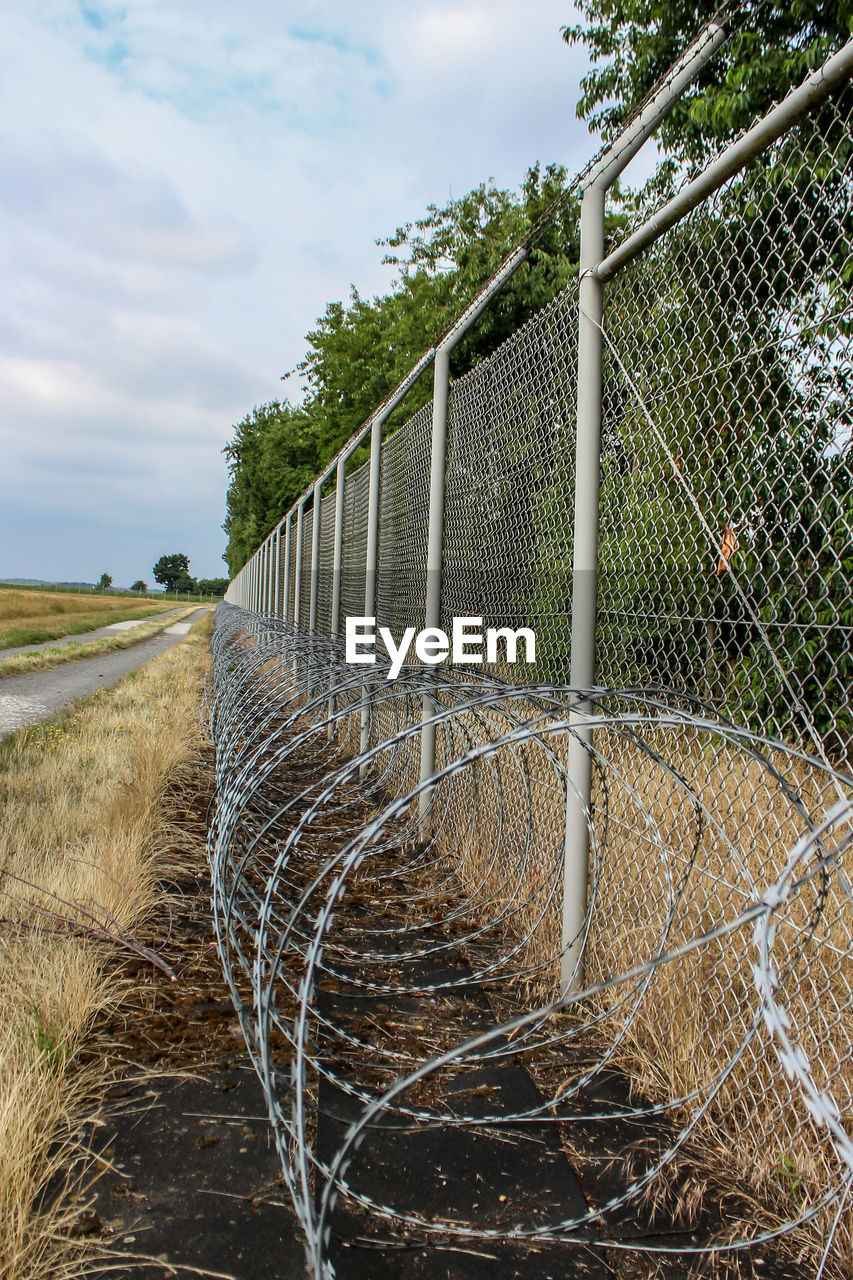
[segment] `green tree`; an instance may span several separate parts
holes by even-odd
[[[322,467],[386,397],[428,347],[436,341],[514,247],[536,223],[537,231],[530,257],[454,351],[450,370],[455,378],[464,374],[559,292],[576,271],[578,258],[578,203],[564,199],[567,175],[563,167],[534,165],[516,193],[485,183],[442,207],[430,206],[423,218],[400,228],[378,243],[385,251],[384,261],[397,270],[388,294],[369,300],[353,289],[348,302],[331,302],[307,336],[308,349],[297,370],[304,378],[304,401],[298,408],[279,402],[256,408],[237,425],[226,451],[230,477],[224,526],[229,539],[224,558],[234,575]],[[392,430],[431,398],[432,383],[428,375],[415,387],[388,426]]]
[[[649,440],[648,423],[629,394],[613,428],[628,468],[614,483],[619,509],[601,544],[602,618],[599,646],[612,663],[602,679],[700,689],[705,658],[735,717],[762,731],[780,734],[802,730],[788,689],[751,614],[758,613],[785,674],[834,753],[848,748],[852,727],[847,692],[852,667],[842,628],[850,626],[849,567],[853,562],[850,446],[840,407],[849,403],[849,373],[837,354],[839,341],[848,342],[850,139],[841,123],[853,106],[849,88],[766,151],[709,206],[669,233],[661,247],[608,288],[609,327],[618,347],[633,353],[631,375],[718,537],[729,520],[737,527],[741,544],[733,562],[750,610],[728,576],[717,579],[706,532],[699,526],[677,478]],[[665,156],[648,194],[655,201],[685,169],[700,164],[847,41],[853,28],[853,2],[745,5],[732,19],[733,35],[666,120],[660,134]],[[716,6],[642,0],[579,0],[586,23],[565,29],[566,40],[585,43],[596,64],[584,81],[578,112],[609,138],[683,47],[686,37]],[[713,654],[703,633],[702,616],[715,619]],[[604,492],[608,471],[619,459],[604,457]],[[636,618],[634,628],[606,620],[611,619]]]
[[[142,579],[137,579],[132,585],[130,589],[139,593],[143,593],[147,592],[147,585]]]
[[[393,235],[377,242],[386,251],[383,261],[398,271],[388,295],[367,300],[352,288],[349,305],[333,301],[307,336],[308,350],[298,369],[307,382],[305,408],[316,428],[324,461],[363,423],[430,345],[436,341],[535,223],[542,221],[531,256],[452,353],[451,372],[457,378],[488,354],[563,288],[578,265],[578,211],[576,203],[558,200],[567,187],[564,167],[536,165],[528,171],[518,193],[484,183],[442,207],[431,205],[422,219],[398,228]],[[426,377],[405,403],[398,420],[408,416],[431,396],[431,381]]]
[[[175,590],[178,580],[184,575],[188,573],[189,565],[189,557],[182,553],[172,553],[174,554],[161,556],[153,568],[154,580],[164,586],[167,591]]]
[[[196,579],[186,572],[185,572],[176,580],[174,589],[179,593],[185,593],[194,594],[198,593],[199,588]]]
[[[226,500],[226,516],[223,527],[228,537],[225,559],[232,576],[240,569],[269,531],[315,476],[321,464],[316,425],[304,408],[294,409],[284,401],[253,408],[234,429],[234,435],[225,450],[230,479]]]
[[[755,119],[848,40],[853,29],[853,0],[751,0],[729,11],[730,38],[680,100],[660,128],[660,143],[666,157],[665,175],[677,164],[699,162]],[[594,67],[582,79],[577,114],[610,140],[630,113],[684,49],[686,37],[720,12],[717,0],[577,0],[583,20],[562,29],[567,43],[585,45]]]
[[[113,576],[106,572],[103,572],[95,589],[103,592],[108,590],[111,586],[113,581]]]
[[[225,577],[219,577],[217,578],[203,578],[198,580],[197,585],[198,589],[202,594],[223,597],[229,585],[229,579]]]

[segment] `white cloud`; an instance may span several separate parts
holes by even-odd
[[[480,6],[451,7],[446,5],[439,8],[430,8],[410,14],[414,41],[425,59],[446,65],[449,60],[455,64],[475,58],[486,58],[500,41],[499,18],[497,14],[490,15]]]
[[[121,405],[121,397],[109,393],[99,385],[89,372],[69,361],[52,361],[19,357],[0,358],[0,393],[7,412],[30,413],[35,417],[49,413],[54,420],[57,413],[73,415],[82,414],[96,416],[106,411],[117,411]]]
[[[513,186],[535,159],[580,167],[592,146],[573,112],[583,57],[560,42],[559,28],[574,16],[560,0],[518,2],[369,0],[358,7],[303,0],[30,0],[6,16],[0,60],[0,433],[7,465],[0,483],[0,574],[90,577],[102,571],[100,548],[116,546],[116,580],[146,577],[152,522],[160,551],[180,537],[198,573],[219,573],[226,476],[221,451],[235,421],[254,405],[282,394],[281,373],[298,363],[306,332],[329,299],[346,297],[351,281],[370,294],[389,280],[374,240],[452,193],[460,194],[489,176]],[[42,536],[45,517],[66,531],[62,538]],[[114,520],[128,533],[113,538]]]

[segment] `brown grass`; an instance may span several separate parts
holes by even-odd
[[[81,1122],[96,1110],[109,1067],[105,1062],[81,1071],[77,1059],[95,1021],[120,1003],[126,983],[115,959],[136,946],[138,926],[156,908],[172,842],[169,816],[162,803],[166,789],[188,765],[199,744],[198,706],[208,655],[208,624],[197,627],[184,642],[70,713],[9,738],[0,748],[0,997],[4,1015],[0,1032],[0,1270],[4,1280],[37,1280],[86,1274],[85,1248],[72,1238],[85,1162],[79,1139]]]
[[[647,750],[616,732],[597,730],[593,796],[597,885],[586,955],[586,984],[609,980],[738,918],[758,894],[775,882],[797,840],[839,797],[826,770],[781,750],[764,765],[738,746],[697,728],[661,729],[648,725],[641,731]],[[657,967],[646,991],[634,1001],[629,984],[592,998],[586,1008],[605,1019],[589,1038],[590,1055],[619,1041],[612,1064],[625,1072],[643,1103],[668,1103],[672,1134],[695,1119],[689,1142],[649,1189],[650,1204],[688,1210],[707,1194],[735,1206],[725,1228],[731,1238],[749,1238],[796,1218],[838,1186],[844,1172],[825,1130],[814,1127],[797,1085],[787,1078],[763,1028],[752,1026],[759,1007],[751,968],[757,958],[751,924]],[[551,734],[543,721],[540,741],[498,750],[489,760],[452,776],[436,789],[433,819],[442,865],[434,883],[436,915],[441,915],[451,894],[468,899],[471,918],[487,924],[505,911],[504,941],[525,940],[513,963],[516,972],[539,965],[536,975],[516,984],[519,997],[535,1004],[556,997],[560,941],[560,885],[544,909],[562,858],[565,812],[559,780],[566,758],[566,739]],[[827,886],[819,875],[779,912],[774,962],[785,977],[783,995],[798,1042],[808,1053],[818,1087],[831,1090],[849,1133],[853,1127],[853,923],[843,881]],[[462,712],[440,729],[436,748],[439,767],[477,743],[500,737],[510,727],[501,710]],[[816,1264],[834,1217],[833,1206],[791,1235],[783,1247],[810,1265]],[[825,1275],[853,1275],[853,1208],[846,1206]],[[414,736],[384,780],[389,791],[404,792],[417,781],[417,740]],[[356,707],[338,726],[338,740],[345,752],[357,751],[359,720]],[[388,702],[375,708],[372,743],[399,728]]]
[[[684,734],[663,749],[700,801],[706,819],[700,833],[686,791],[633,749],[622,749],[620,766],[636,794],[611,786],[609,835],[589,945],[588,982],[607,977],[653,955],[662,940],[669,951],[738,916],[753,898],[750,879],[759,892],[774,883],[808,824],[781,787],[757,762],[731,746]],[[810,1120],[799,1087],[785,1075],[763,1028],[749,1036],[758,1005],[751,967],[758,957],[750,925],[659,968],[630,1023],[620,1058],[643,1094],[653,1099],[676,1099],[695,1087],[709,1097],[708,1082],[729,1062],[735,1063],[696,1128],[695,1149],[755,1204],[753,1227],[791,1218],[840,1183],[840,1162],[829,1140]],[[791,1016],[794,1037],[807,1049],[818,1086],[830,1088],[849,1128],[853,1113],[853,1063],[849,1049],[853,1032],[853,923],[839,882],[817,877],[778,912],[774,963],[784,978],[782,999]],[[779,752],[772,760],[813,820],[818,820],[839,797],[825,772]],[[832,1260],[836,1274],[850,1274],[853,1215],[848,1209],[836,1237]],[[830,1210],[794,1239],[815,1257],[834,1214]],[[641,835],[638,814],[641,804],[654,823],[655,841]],[[683,1123],[697,1109],[694,1101],[673,1108],[673,1120]],[[664,940],[665,921],[674,883],[681,892]]]
[[[0,589],[0,649],[48,640],[82,632],[115,622],[145,617],[175,606],[175,601],[162,602],[145,599],[137,601],[126,598],[91,593],[81,594],[12,588]]]
[[[586,954],[585,984],[592,987],[737,918],[760,891],[774,883],[807,823],[778,780],[747,753],[697,730],[645,731],[644,738],[685,783],[639,747],[614,734],[599,730],[595,741],[601,768],[593,774],[598,881]],[[638,1098],[664,1103],[700,1092],[670,1110],[676,1130],[708,1102],[685,1153],[649,1195],[663,1201],[690,1162],[754,1206],[747,1232],[790,1219],[839,1184],[843,1171],[825,1131],[814,1128],[797,1085],[786,1077],[762,1027],[750,1032],[758,1005],[751,971],[757,956],[749,924],[657,969],[641,999],[622,1004],[636,983],[592,998],[592,1008],[605,1014],[602,1041],[622,1037],[615,1061],[631,1078]],[[564,805],[544,750],[532,742],[519,751],[499,750],[501,792],[486,768],[478,771],[476,793],[471,770],[445,782],[437,811],[442,815],[440,843],[472,901],[486,903],[489,916],[518,898],[527,899],[521,912],[508,918],[511,937],[528,939],[518,965],[542,964],[541,981],[528,984],[527,999],[548,1000],[556,994],[560,894],[537,925],[546,889],[562,851]],[[853,1116],[853,927],[844,890],[817,877],[779,913],[774,961],[786,978],[783,994],[798,1043],[806,1049],[819,1087],[830,1089],[849,1130]],[[771,761],[814,821],[839,798],[826,772],[779,751]],[[839,1224],[829,1274],[848,1275],[853,1269],[853,1210]],[[815,1259],[834,1217],[831,1209],[794,1236],[793,1246]],[[542,740],[563,760],[566,746],[544,730]],[[514,878],[524,844],[528,850],[523,887]],[[732,1068],[718,1089],[709,1082],[731,1061]],[[532,780],[529,793],[519,785],[524,772]],[[439,759],[451,751],[442,743]]]

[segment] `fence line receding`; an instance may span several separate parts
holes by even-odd
[[[448,353],[531,251],[525,242],[275,528],[231,585],[218,618],[208,711],[216,749],[217,793],[209,841],[220,952],[268,1103],[285,1177],[318,1279],[340,1272],[352,1220],[381,1247],[477,1248],[484,1259],[537,1249],[546,1260],[583,1247],[751,1258],[839,1278],[853,1271],[853,1000],[851,886],[853,770],[853,302],[853,41],[664,202],[637,211],[616,245],[604,246],[607,188],[726,35],[711,23],[616,141],[566,195],[581,200],[581,275],[466,376],[450,381]],[[536,632],[535,663],[435,667],[413,660],[391,681],[387,653],[372,668],[344,662],[343,620],[370,614],[394,636],[466,617]],[[501,1170],[508,1194],[468,1193],[477,1180],[440,1175],[447,1150],[460,1167]],[[388,417],[429,369],[435,397],[393,432]],[[371,454],[359,468],[349,461],[364,442]]]

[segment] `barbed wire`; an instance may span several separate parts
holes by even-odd
[[[564,687],[510,685],[492,675],[460,679],[409,666],[393,683],[381,662],[370,674],[371,741],[358,751],[365,676],[342,662],[337,646],[293,633],[283,622],[221,605],[207,706],[216,750],[217,789],[209,843],[218,944],[250,1051],[263,1084],[285,1180],[304,1231],[312,1275],[333,1275],[334,1227],[343,1203],[388,1230],[444,1242],[637,1248],[684,1253],[763,1247],[786,1233],[838,1229],[853,1167],[849,1116],[850,1050],[836,1061],[838,1005],[849,1016],[849,986],[828,1022],[818,1000],[806,1012],[801,974],[815,964],[843,966],[848,950],[853,778],[800,751],[726,723],[693,698],[674,708],[669,691],[599,691],[582,726],[593,730],[597,787],[590,827],[593,867],[583,947],[587,969],[580,991],[559,999],[550,995],[563,947],[556,919],[561,889],[568,740],[579,732],[579,696]],[[380,1195],[369,1148],[377,1139],[403,1147],[436,1130],[535,1148],[544,1125],[570,1153],[577,1133],[621,1130],[622,1184],[579,1208],[561,1206],[505,1224],[500,1203],[466,1212],[452,1191],[440,1208],[433,1174],[424,1211],[391,1168]],[[824,1173],[785,1198],[784,1186],[765,1187],[766,1202],[746,1220],[714,1210],[698,1225],[675,1205],[673,1186],[702,1161],[707,1134],[770,1091],[786,1119],[782,1150],[808,1148]],[[691,1047],[698,1074],[690,1087],[608,1098],[604,1083],[642,1061],[644,1037],[677,992],[695,1020],[715,981],[725,982],[726,998]],[[744,778],[791,843],[784,871],[758,857],[708,788],[707,750]],[[628,842],[644,865],[645,905],[624,903],[622,925],[613,914],[614,866]],[[423,693],[435,700],[441,764],[428,784],[415,780]],[[522,1106],[505,1103],[501,1074],[523,1070],[537,1086]],[[422,836],[417,800],[429,793],[429,836]],[[637,1124],[654,1135],[646,1150],[634,1149]],[[844,796],[817,818],[815,796]],[[612,965],[602,968],[602,925]],[[741,1168],[743,1200],[755,1193]]]
[[[220,609],[206,710],[216,751],[217,787],[208,836],[218,945],[244,1034],[265,1090],[281,1164],[317,1280],[334,1275],[346,1243],[377,1249],[435,1247],[498,1257],[595,1248],[706,1256],[761,1249],[761,1264],[796,1256],[841,1279],[853,1258],[851,830],[849,396],[849,99],[836,93],[634,260],[608,289],[605,322],[596,644],[599,689],[567,688],[575,506],[574,437],[580,299],[576,281],[451,388],[444,490],[440,617],[537,626],[537,657],[529,681],[517,684],[506,662],[439,673],[420,665],[352,667],[331,629],[353,614],[373,595],[378,622],[396,636],[425,621],[431,480],[429,405],[382,444],[375,574],[366,536],[370,488],[365,467],[346,479],[339,516],[331,494],[305,513],[281,563],[268,554],[231,598],[264,603],[269,612]],[[564,888],[578,811],[591,849],[580,914]],[[579,754],[592,766],[591,801],[580,798]],[[421,782],[423,722],[436,744]]]

